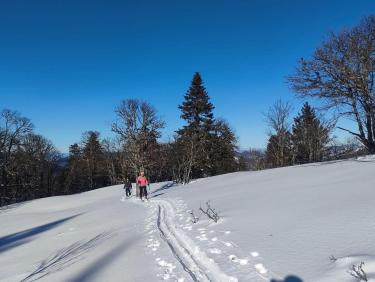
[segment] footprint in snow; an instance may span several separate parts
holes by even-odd
[[[174,274],[173,275],[173,271],[176,267],[175,265],[166,261],[161,259],[162,258],[156,258],[156,261],[160,268],[162,268],[164,272],[163,274],[159,274],[158,277],[160,277],[164,280],[168,280],[172,278],[176,278]],[[176,281],[185,281],[183,280],[173,279]]]
[[[259,263],[255,265],[254,264],[255,269],[261,274],[266,274],[268,271],[264,266],[263,264]]]
[[[192,226],[190,225],[186,225],[182,228],[189,231],[193,230],[192,229]]]
[[[213,248],[208,251],[212,254],[220,254],[223,252],[219,249],[217,248]]]
[[[233,261],[231,262],[239,263],[241,265],[247,265],[248,263],[248,259],[244,258],[245,259],[240,259],[236,256],[235,255],[231,255],[227,257],[229,258],[229,260]]]
[[[207,241],[208,239],[206,236],[206,234],[202,234],[195,237],[195,238],[199,239],[201,241]]]
[[[232,243],[228,242],[226,242],[222,241],[223,244],[227,247],[231,247],[234,245]]]

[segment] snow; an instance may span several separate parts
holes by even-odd
[[[364,268],[370,281],[375,281],[375,246],[373,242],[375,231],[373,200],[375,196],[375,156],[366,156],[357,159],[304,165],[253,172],[242,172],[201,179],[187,185],[172,185],[168,183],[151,184],[150,201],[143,202],[134,198],[121,201],[123,195],[122,184],[75,195],[47,198],[22,203],[0,210],[0,281],[195,281],[269,281],[273,279],[280,281],[288,275],[294,275],[305,281],[332,281],[353,282],[358,280],[348,274],[349,267],[365,262]],[[212,222],[198,211],[208,200],[221,217],[217,224]],[[200,220],[196,223],[191,222],[191,210]]]

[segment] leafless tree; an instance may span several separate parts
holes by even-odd
[[[270,130],[268,134],[269,135],[277,134],[277,133],[289,130],[290,128],[290,116],[292,109],[292,105],[288,102],[284,102],[281,100],[277,100],[269,109],[267,113],[264,114],[265,118]]]
[[[268,165],[274,167],[279,167],[291,164],[290,141],[291,142],[290,126],[290,122],[289,120],[292,107],[289,102],[284,102],[279,100],[274,103],[265,115],[265,119],[269,126],[269,142],[266,153]]]
[[[10,169],[14,156],[13,152],[20,144],[22,138],[32,131],[33,126],[30,120],[26,118],[21,116],[18,112],[6,109],[1,112],[0,117],[0,206],[9,201],[8,191],[9,187],[9,178],[14,172],[10,170]]]
[[[147,102],[134,99],[128,99],[121,102],[120,106],[117,107],[115,111],[118,117],[117,121],[112,124],[112,131],[119,135],[123,144],[123,150],[125,155],[123,159],[129,163],[135,178],[141,169],[146,172],[153,169],[157,163],[154,154],[158,148],[157,139],[162,135],[160,130],[164,127],[164,123],[162,120],[157,114],[156,109]]]
[[[172,153],[171,157],[172,161],[172,169],[173,179],[177,182],[182,184],[186,184],[190,182],[192,177],[192,173],[193,167],[197,161],[197,147],[199,146],[197,137],[194,135],[190,135],[186,134],[182,136],[175,135],[175,139],[171,144],[171,149]]]
[[[264,151],[259,149],[255,149],[251,148],[249,151],[249,169],[252,170],[261,170],[265,168],[265,155]]]
[[[104,154],[104,160],[106,173],[108,176],[111,185],[118,184],[119,182],[124,180],[125,176],[123,176],[121,180],[118,177],[116,166],[119,160],[119,156],[118,152],[119,150],[118,141],[117,143],[115,139],[105,138],[102,142],[101,141]]]
[[[312,97],[317,98],[325,102],[324,109],[334,109],[338,117],[349,117],[355,121],[358,128],[357,132],[341,127],[338,128],[348,132],[358,138],[367,148],[371,153],[375,153],[375,105],[374,86],[375,64],[375,16],[370,16],[363,19],[359,25],[353,28],[337,34],[332,33],[326,41],[316,50],[311,59],[307,60],[302,58],[299,63],[295,73],[288,78],[291,87],[301,98]]]

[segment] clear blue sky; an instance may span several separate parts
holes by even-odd
[[[375,1],[354,1],[349,0],[335,1],[260,0],[226,1],[215,0],[127,1],[37,1],[0,1],[0,109],[7,108],[17,110],[32,120],[37,132],[49,138],[61,151],[66,152],[70,144],[79,141],[83,132],[89,130],[99,130],[103,137],[111,135],[110,124],[115,118],[114,109],[123,98],[138,98],[146,100],[155,106],[167,123],[163,139],[167,138],[182,124],[177,106],[182,100],[194,72],[200,71],[212,101],[216,107],[215,114],[228,120],[238,135],[241,147],[264,147],[266,143],[266,125],[262,115],[276,99],[291,100],[298,111],[301,101],[295,99],[285,83],[285,77],[292,73],[298,58],[309,56],[330,31],[337,31],[357,24],[362,17],[375,12]]]

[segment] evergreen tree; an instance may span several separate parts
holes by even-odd
[[[102,147],[99,138],[99,133],[94,131],[89,131],[84,135],[83,146],[83,158],[85,162],[86,166],[86,173],[88,181],[88,188],[91,190],[100,187],[105,186],[107,178],[105,175],[104,158],[103,148]]]
[[[193,77],[192,83],[184,97],[184,102],[178,107],[182,112],[181,117],[188,123],[179,131],[183,133],[189,131],[200,131],[204,129],[211,129],[213,122],[213,112],[214,107],[210,100],[207,92],[203,84],[202,78],[198,72],[196,72]]]
[[[183,144],[183,147],[187,147],[184,153],[189,155],[187,156],[181,156],[185,159],[189,159],[188,164],[194,165],[189,169],[192,177],[199,177],[209,175],[210,173],[211,160],[210,160],[212,148],[212,138],[214,122],[213,113],[214,106],[210,101],[208,94],[203,84],[200,74],[197,71],[194,75],[191,85],[184,97],[184,101],[179,107],[182,113],[180,117],[186,121],[186,125],[181,129],[177,131],[178,135],[177,142]]]
[[[202,177],[235,171],[238,166],[235,156],[237,140],[233,131],[225,120],[221,119],[215,120],[213,113],[214,107],[203,84],[200,74],[198,72],[194,74],[190,87],[184,97],[184,101],[179,107],[182,113],[181,118],[185,120],[186,124],[177,132],[175,143],[171,148],[176,152],[177,158],[174,163],[173,173],[176,180],[185,183],[189,182],[191,178]]]
[[[226,173],[236,171],[238,166],[236,159],[237,139],[233,131],[225,120],[219,119],[214,122],[212,138],[210,157],[211,161],[210,167],[211,169],[210,174],[213,175]]]
[[[68,161],[67,165],[64,170],[64,185],[63,194],[70,194],[79,192],[84,191],[84,187],[88,186],[87,178],[84,177],[86,172],[82,156],[82,150],[79,145],[76,143],[69,147],[69,154]]]
[[[295,157],[295,162],[299,164],[313,162],[322,161],[326,150],[326,146],[330,140],[329,134],[330,132],[330,128],[322,123],[316,115],[315,110],[306,102],[303,106],[300,113],[294,120],[294,124],[292,128],[292,139]]]
[[[273,168],[276,167],[281,167],[291,165],[293,164],[293,152],[292,148],[291,135],[288,130],[283,129],[276,133],[270,136],[268,142],[266,150],[266,161],[267,167]]]

